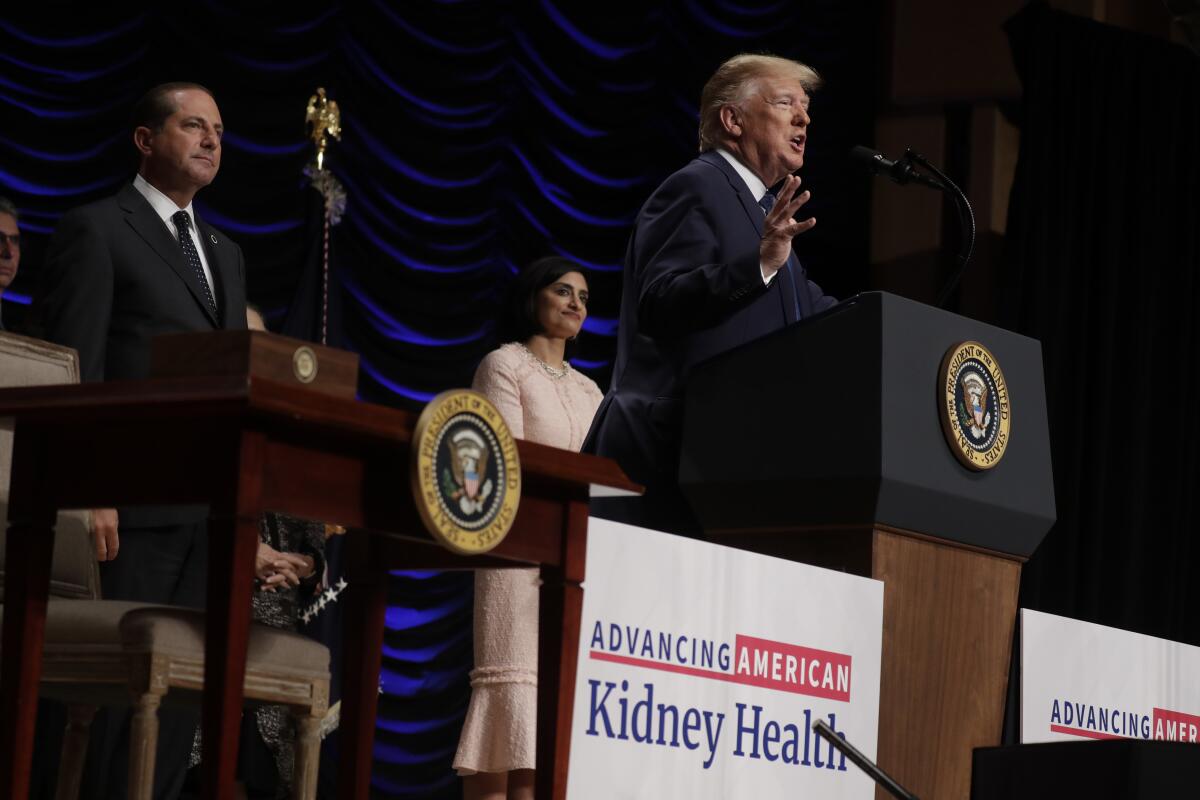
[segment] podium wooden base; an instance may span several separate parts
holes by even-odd
[[[908,532],[878,527],[829,530],[714,531],[710,537],[721,544],[879,579],[885,583],[884,600],[878,765],[923,800],[960,800],[969,796],[973,748],[1000,744],[1022,559]],[[877,800],[891,797],[879,789]]]

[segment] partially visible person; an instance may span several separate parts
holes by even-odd
[[[268,512],[260,523],[260,541],[256,555],[256,568],[255,621],[295,631],[298,615],[297,603],[304,596],[311,595],[324,571],[325,526]],[[266,332],[265,320],[260,310],[254,305],[246,303],[247,329]]]
[[[39,698],[38,703],[34,759],[31,768],[30,798],[52,797],[54,787],[54,776],[58,770],[58,761],[62,732],[67,720],[65,706],[57,701]],[[15,279],[19,269],[21,255],[19,221],[19,214],[14,202],[0,195],[0,331],[14,332],[11,325],[6,326],[3,317],[3,295]]]
[[[193,197],[213,180],[220,169],[223,121],[212,92],[196,83],[168,83],[151,88],[134,106],[130,138],[140,157],[137,175],[113,196],[68,212],[60,221],[47,252],[35,314],[41,318],[45,339],[77,349],[83,381],[147,378],[152,338],[158,334],[245,328],[245,265],[240,247],[194,213]],[[203,608],[207,575],[207,508],[132,507],[94,511],[93,524],[104,597]],[[128,714],[100,713],[93,725],[84,790],[88,797],[124,798],[127,792]],[[174,798],[179,794],[186,770],[197,713],[164,708],[160,715],[154,798]],[[268,578],[281,570],[272,564],[265,565]]]
[[[323,588],[325,525],[278,514],[266,513],[260,520],[260,558],[265,552],[270,558],[302,561],[294,570],[299,582],[286,581],[274,586],[265,581],[253,595],[253,621],[289,631],[297,631],[301,612]],[[260,705],[243,715],[238,766],[238,778],[249,800],[291,797],[294,774],[295,725],[289,710],[284,705]]]
[[[301,608],[321,590],[324,571],[325,525],[267,512],[260,519],[256,569],[260,576],[252,600],[252,618],[254,622],[285,630],[297,631]],[[273,800],[292,796],[295,731],[293,720],[286,706],[268,704],[255,706],[242,715],[234,796],[240,800]],[[202,748],[201,732],[198,725],[194,730],[189,770],[201,764]],[[200,776],[194,769],[187,783],[199,788]]]
[[[249,330],[266,332],[267,328],[264,317],[260,309],[253,304],[247,303],[246,309],[247,317],[247,326]]]
[[[535,261],[517,276],[500,325],[500,341],[507,342],[486,356],[476,371],[473,386],[496,406],[515,437],[574,451],[580,448],[603,394],[592,380],[574,370],[566,360],[567,347],[578,335],[587,316],[588,284],[579,267],[565,258],[551,257]],[[536,743],[538,594],[539,571],[535,569],[476,570],[475,587],[475,667],[471,674],[472,696],[453,767],[463,776],[465,800],[533,797]]]
[[[19,268],[21,252],[20,245],[19,218],[16,206],[6,198],[0,195],[0,301],[5,291],[11,285],[17,274]],[[0,331],[6,330],[3,319],[3,303],[0,302]]]
[[[642,497],[596,499],[592,504],[593,514],[643,526],[697,537],[702,531],[677,484],[687,375],[694,364],[835,305],[810,279],[793,250],[793,239],[816,225],[815,219],[792,219],[809,198],[795,173],[803,164],[810,117],[808,96],[820,83],[816,72],[802,63],[774,56],[743,54],[724,62],[703,88],[700,106],[700,156],[662,182],[638,214],[625,259],[617,356],[610,388],[583,450],[616,459],[628,476],[647,489]],[[786,414],[787,398],[749,398],[763,407],[731,409],[731,415],[775,411]]]

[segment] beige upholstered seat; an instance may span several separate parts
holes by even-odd
[[[205,624],[205,613],[189,609],[147,606],[124,613],[117,626],[132,675],[135,711],[131,727],[130,797],[149,800],[153,783],[154,747],[157,737],[157,709],[168,691],[198,702],[203,685]],[[247,701],[287,705],[297,726],[294,752],[293,797],[304,800],[315,798],[320,742],[320,725],[328,708],[329,674],[329,651],[324,645],[295,633],[253,623],[248,640],[244,695]],[[134,793],[134,787],[141,787],[142,793]]]
[[[198,701],[203,685],[205,616],[200,611],[139,603],[101,600],[99,576],[87,512],[62,512],[58,517],[45,631],[41,694],[68,703],[68,725],[63,747],[57,793],[58,800],[73,800],[78,796],[90,724],[98,705],[134,705],[130,759],[130,798],[149,798],[152,793],[158,707],[166,693],[173,690],[172,699]],[[288,705],[297,724],[293,796],[307,800],[315,797],[321,722],[328,708],[329,653],[326,647],[300,635],[255,624],[250,629],[244,694],[248,701]],[[0,333],[0,387],[41,385],[79,382],[76,351],[8,333]],[[3,596],[9,482],[11,474],[12,429],[10,420],[0,420],[0,581],[0,603]]]
[[[159,653],[173,657],[203,659],[205,616],[202,612],[181,608],[146,607],[128,612],[119,620],[121,637],[126,653]],[[329,652],[326,647],[300,634],[263,626],[256,626],[253,638],[248,643],[247,659],[258,669],[275,671],[300,678],[314,679],[329,675]]]

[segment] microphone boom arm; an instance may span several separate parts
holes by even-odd
[[[936,176],[939,187],[954,199],[963,241],[956,257],[956,267],[939,294],[936,306],[944,308],[950,296],[957,285],[973,253],[976,235],[976,224],[972,208],[964,192],[946,175],[922,156],[910,148],[905,151],[904,159],[913,161]]]
[[[899,800],[919,800],[916,795],[909,792],[856,748],[838,734],[823,720],[818,718],[813,725],[813,730],[864,772],[880,787]]]

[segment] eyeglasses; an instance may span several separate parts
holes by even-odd
[[[6,234],[0,231],[0,245],[2,245],[6,242],[15,247],[20,247],[20,234]]]

